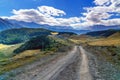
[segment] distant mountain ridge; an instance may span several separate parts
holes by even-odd
[[[0,19],[0,31],[1,31],[9,29],[17,28],[21,28],[22,26],[16,23],[17,24],[13,24],[10,22],[1,18]]]
[[[98,25],[93,25],[95,26],[90,26],[89,29],[93,31],[99,31],[112,29],[120,29],[120,25],[110,26]]]
[[[4,19],[0,18],[0,31],[7,30],[8,29],[19,28],[23,27],[28,28],[42,28],[54,31],[61,32],[71,32],[79,34],[83,34],[94,31],[106,30],[111,29],[120,29],[120,26],[110,26],[98,25],[90,26],[89,28],[81,30],[77,29],[72,28],[74,27],[66,26],[54,26],[46,25],[38,24],[33,22],[29,22],[19,21],[8,19]]]
[[[45,25],[39,24],[32,22],[26,22],[22,21],[10,20],[6,19],[9,21],[14,24],[19,24],[23,26],[23,27],[32,28],[42,28],[54,31],[61,32],[71,32],[79,34],[81,34],[86,33],[91,31],[89,30],[78,30],[73,28],[69,26],[55,26]]]
[[[67,26],[55,26],[45,25],[39,24],[32,22],[16,21],[17,20],[7,20],[14,24],[16,23],[21,25],[25,27],[32,28],[43,28],[54,31],[61,32],[73,32],[78,34],[82,34],[93,31],[107,30],[110,29],[120,29],[120,26],[110,26],[98,25],[90,26],[89,28],[81,30],[72,28],[73,27]]]

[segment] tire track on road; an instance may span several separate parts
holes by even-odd
[[[84,49],[80,46],[79,49],[80,47],[81,57],[82,59],[80,67],[80,80],[93,80],[91,75],[90,72],[88,63],[88,61],[89,63],[88,58]]]

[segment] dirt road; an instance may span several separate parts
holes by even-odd
[[[75,58],[74,62],[73,62],[66,67],[57,77],[55,80],[93,80],[92,77],[92,76],[89,69],[90,69],[88,63],[89,65],[89,61],[85,50],[81,47],[81,46],[77,48],[77,54],[76,52],[77,57]]]
[[[88,58],[84,49],[80,46],[79,48],[80,48],[82,59],[80,69],[80,80],[92,80],[92,76],[91,76],[88,64],[89,60],[88,62]]]
[[[64,55],[56,57],[52,57],[54,58],[49,61],[48,59],[48,63],[47,63],[43,65],[40,63],[42,63],[41,60],[28,65],[18,69],[19,70],[13,70],[12,72],[12,76],[8,77],[5,79],[0,79],[1,80],[115,80],[119,80],[118,76],[118,72],[116,76],[116,72],[115,75],[116,78],[112,77],[113,78],[109,78],[109,74],[108,76],[107,73],[111,74],[113,74],[109,72],[113,69],[114,72],[114,68],[112,66],[109,70],[109,68],[106,69],[106,66],[109,67],[112,65],[106,65],[106,63],[101,65],[102,61],[98,60],[97,61],[97,57],[90,53],[86,51],[80,46],[75,46],[73,50],[71,51],[70,51]],[[46,58],[43,60],[47,59],[49,58]],[[104,67],[104,72],[103,70]]]
[[[81,47],[79,47],[75,46],[73,50],[66,54],[66,55],[58,57],[59,58],[54,59],[50,62],[46,64],[41,66],[40,62],[36,62],[26,66],[25,68],[19,68],[24,70],[23,71],[21,70],[22,71],[18,73],[15,71],[19,71],[17,70],[13,71],[17,73],[18,74],[16,74],[11,77],[9,77],[9,80],[92,80],[92,77],[89,71],[88,60],[86,53],[85,55],[85,50]]]
[[[75,60],[78,55],[77,54],[78,48],[76,47],[74,47],[73,51],[69,52],[67,55],[60,57],[59,58],[54,60],[48,64],[45,65],[41,67],[39,66],[35,66],[31,69],[26,71],[23,73],[21,73],[11,78],[8,79],[11,80],[9,79],[14,80],[55,80],[61,71],[68,65]]]

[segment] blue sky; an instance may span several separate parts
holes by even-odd
[[[13,9],[19,10],[20,9],[28,9],[35,8],[39,6],[45,5],[54,7],[58,9],[60,9],[66,12],[67,13],[68,13],[67,17],[74,16],[80,16],[80,13],[83,12],[84,12],[83,6],[84,7],[93,6],[93,4],[92,0],[23,0],[25,1],[21,0],[0,0],[0,9],[1,13],[0,11],[0,16],[8,16],[12,15],[11,12]]]
[[[0,0],[0,16],[3,18],[13,19],[15,20],[29,22],[34,22],[40,24],[46,24],[54,26],[70,26],[77,29],[81,29],[96,25],[100,25],[111,26],[115,25],[119,26],[120,24],[120,1],[118,0]]]

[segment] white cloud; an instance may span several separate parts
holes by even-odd
[[[35,22],[44,21],[44,15],[39,12],[38,10],[32,9],[19,9],[21,10],[16,11],[18,10],[14,10],[11,12],[15,15],[8,17],[10,19],[14,19],[20,21],[31,22]]]
[[[86,17],[88,21],[92,21],[93,23],[97,23],[101,22],[102,19],[108,19],[111,15],[107,13],[101,13],[92,11],[90,12],[86,15]]]
[[[87,12],[82,14],[85,16],[87,22],[91,22],[95,25],[104,25],[109,26],[116,25],[120,25],[120,18],[113,18],[118,15],[120,15],[120,0],[96,0],[93,2],[97,5],[93,7],[88,7],[83,9],[87,10]],[[114,17],[112,17],[113,15]]]
[[[96,0],[93,2],[97,5],[109,5],[110,4],[110,0]]]
[[[58,9],[52,8],[54,7],[45,6],[41,6],[36,9],[26,9],[14,10],[11,12],[15,15],[8,17],[1,17],[4,18],[13,19],[15,20],[29,22],[34,22],[40,24],[47,24],[53,26],[70,26],[72,24],[80,23],[81,19],[82,18],[76,17],[64,18],[60,18],[64,15],[65,15],[67,14],[63,11]],[[57,15],[57,19],[56,17]]]
[[[44,6],[40,6],[42,7],[38,7],[38,8],[40,12],[41,13],[47,16],[62,16],[67,14],[63,11],[58,9],[56,9],[52,7]]]
[[[106,25],[107,26],[111,26],[109,25],[114,26],[114,25],[118,26],[116,25],[120,26],[120,18],[118,18],[114,19],[104,20],[102,20],[102,24]]]
[[[87,22],[80,23],[70,24],[70,26],[71,26],[75,29],[89,29],[89,27],[95,25],[91,22],[85,21]]]
[[[119,16],[120,14],[120,0],[94,0],[94,4],[95,2],[96,6],[92,7],[83,8],[86,10],[86,13],[81,13],[84,15],[80,17],[74,17],[64,18],[64,14],[65,15],[67,14],[62,10],[57,9],[53,7],[47,6],[40,6],[36,9],[26,9],[14,10],[12,11],[13,15],[13,16],[8,17],[4,16],[1,17],[4,18],[13,19],[15,20],[29,22],[34,22],[40,24],[45,24],[53,26],[70,26],[76,29],[89,29],[90,26],[99,25],[113,26],[114,25],[120,25],[120,18],[110,18],[113,16]]]

